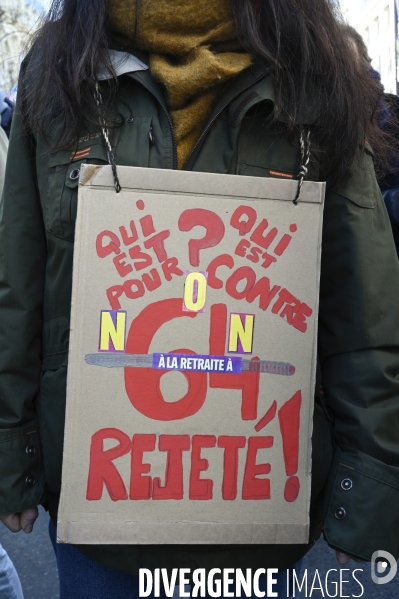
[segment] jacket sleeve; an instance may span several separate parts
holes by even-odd
[[[319,351],[326,402],[333,415],[336,452],[326,491],[324,535],[330,546],[368,561],[376,550],[386,550],[399,559],[399,268],[389,220],[375,177],[372,159],[368,152],[363,152],[356,164],[350,179],[340,192],[327,197],[324,216],[319,334]]]
[[[46,257],[46,243],[42,213],[37,186],[34,141],[31,136],[24,133],[20,118],[17,112],[13,121],[5,179],[5,184],[0,209],[0,514],[14,513],[39,504],[43,499],[44,487],[39,436],[35,410],[35,399],[38,392],[41,370],[41,351],[42,311]]]

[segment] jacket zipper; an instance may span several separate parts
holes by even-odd
[[[234,96],[227,101],[214,116],[205,128],[190,153],[182,169],[188,171],[192,171],[196,157],[195,155],[202,144],[209,130],[223,111],[237,96],[246,91],[266,76],[266,74],[262,74],[260,77],[241,90]],[[174,155],[173,162],[173,169],[177,170],[177,143],[173,124],[167,107],[151,89],[148,85],[144,83],[141,79],[131,74],[132,79],[133,78],[144,86],[158,102],[161,106],[168,120],[171,129],[173,145],[173,151]],[[190,160],[192,163],[190,166]]]
[[[267,75],[263,74],[246,87],[238,92],[238,93],[227,101],[214,116],[208,124],[200,136],[189,155],[184,165],[182,170],[192,171],[198,153],[197,151],[200,147],[209,130],[220,115],[225,109],[237,96],[246,91],[251,87],[257,83]]]
[[[134,73],[129,74],[133,79],[137,81],[147,89],[154,98],[155,98],[162,108],[168,120],[170,127],[172,135],[173,153],[173,169],[177,171],[177,143],[173,123],[171,119],[170,115],[166,106],[160,99],[151,89],[146,83],[141,80],[141,78],[135,76]]]

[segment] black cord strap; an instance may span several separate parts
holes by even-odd
[[[308,167],[310,159],[310,130],[308,127],[307,130],[304,128],[301,133],[300,139],[301,159],[301,165],[300,170],[298,176],[298,183],[297,192],[293,202],[294,205],[297,205],[300,198],[301,193],[304,180],[308,172]]]
[[[117,172],[117,168],[111,144],[109,138],[108,130],[106,125],[106,121],[103,113],[101,113],[100,120],[100,124],[103,136],[107,147],[107,151],[108,161],[111,166],[113,175],[114,182],[114,186],[117,194],[121,191],[121,187],[118,176]],[[96,92],[95,99],[98,106],[101,107],[103,106],[102,99],[98,83],[96,83]]]

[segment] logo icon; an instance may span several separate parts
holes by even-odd
[[[373,553],[371,560],[371,575],[373,582],[380,585],[388,583],[393,580],[397,573],[397,564],[395,559],[393,555],[388,552],[380,550]]]

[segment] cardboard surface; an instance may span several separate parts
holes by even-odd
[[[57,540],[69,543],[188,543],[306,543],[308,539],[312,422],[324,184],[305,182],[299,206],[292,205],[297,183],[293,181],[125,167],[117,167],[122,193],[115,194],[110,167],[82,166],[76,229],[63,476]]]

